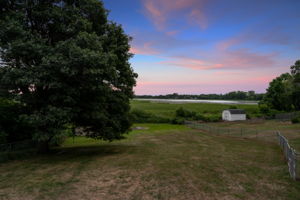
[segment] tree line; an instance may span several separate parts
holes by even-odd
[[[242,91],[233,91],[228,93],[222,94],[202,94],[196,95],[180,94],[176,93],[164,95],[135,95],[134,98],[155,99],[184,99],[213,100],[246,100],[259,101],[263,99],[264,94],[262,93],[255,93],[255,91],[250,91],[246,92]]]

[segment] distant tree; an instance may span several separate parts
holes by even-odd
[[[98,0],[21,0],[13,1],[0,1],[0,48],[1,58],[3,62],[0,68],[0,95],[17,100],[27,107],[30,112],[23,116],[35,128],[33,138],[40,143],[40,151],[47,151],[51,140],[61,134],[67,124],[77,127],[83,127],[88,137],[107,140],[121,139],[123,133],[127,132],[131,124],[129,118],[129,100],[133,95],[133,89],[137,75],[130,66],[129,60],[131,56],[129,42],[131,38],[125,34],[121,26],[107,20],[107,12],[104,8],[102,2]]]

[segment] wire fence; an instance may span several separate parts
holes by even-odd
[[[278,141],[280,146],[283,150],[285,156],[286,162],[287,160],[290,176],[295,180],[300,180],[300,154],[297,153],[289,144],[288,140],[279,132],[277,132]]]
[[[287,160],[290,176],[295,180],[300,180],[300,154],[295,151],[289,144],[288,140],[279,132],[271,131],[273,130],[266,131],[254,129],[236,128],[220,127],[212,126],[207,124],[190,121],[188,121],[184,122],[190,127],[196,129],[200,129],[214,134],[221,135],[227,135],[237,137],[250,138],[254,138],[266,140],[270,142],[274,142],[278,141],[280,146],[283,150],[285,156],[286,162]]]
[[[300,112],[291,112],[289,113],[280,113],[275,115],[275,119],[282,121],[288,121],[296,117],[300,116]]]
[[[196,122],[192,121],[186,121],[185,124],[192,128],[196,129],[200,129],[214,134],[221,135],[226,135],[235,137],[252,138],[258,138],[258,139],[272,142],[276,142],[277,137],[274,133],[274,131],[268,130],[263,130],[244,128],[237,128],[221,127],[213,126],[203,123]]]
[[[28,140],[24,141],[16,142],[12,143],[0,144],[0,152],[7,152],[16,151],[20,150],[27,149],[35,147],[36,143],[31,140]]]

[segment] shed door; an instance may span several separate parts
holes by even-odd
[[[227,112],[225,112],[225,114],[224,118],[227,120],[229,120],[229,113]]]

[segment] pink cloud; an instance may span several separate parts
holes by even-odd
[[[130,52],[134,54],[145,55],[155,55],[159,53],[159,52],[152,47],[152,43],[151,42],[147,42],[142,45],[138,46],[132,46],[130,50]]]
[[[207,20],[203,12],[204,11],[202,11],[198,9],[193,9],[190,14],[189,16],[189,20],[191,24],[194,24],[195,23],[199,25],[202,29],[206,29],[207,27]]]
[[[147,11],[147,12],[149,16],[153,22],[159,29],[163,29],[166,20],[166,16],[164,12],[156,5],[155,1],[151,0],[145,0],[144,2],[144,6]]]
[[[198,70],[199,70],[218,69],[223,67],[223,64],[218,63],[216,64],[212,64],[208,62],[203,60],[190,58],[182,57],[176,57],[178,58],[173,57],[173,59],[168,61],[163,61],[159,63],[173,66],[177,66],[187,68]]]
[[[223,68],[229,68],[227,69],[234,68],[240,69],[245,68],[263,68],[275,66],[275,62],[274,60],[277,54],[275,53],[271,53],[265,54],[252,52],[248,49],[240,49],[238,50],[230,51],[226,51],[221,53],[221,57],[223,57],[222,62],[223,63],[225,67]]]
[[[204,30],[207,26],[207,21],[204,14],[203,7],[207,0],[143,0],[143,4],[147,15],[159,30],[162,30],[166,29],[166,24],[169,18],[174,17],[178,17],[179,12],[184,12],[184,14],[187,18],[189,22],[193,24],[198,24]]]
[[[166,32],[166,35],[171,36],[177,35],[179,31],[170,31]]]

